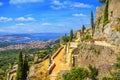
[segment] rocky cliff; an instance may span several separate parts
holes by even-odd
[[[97,38],[95,39],[105,37],[107,42],[112,43],[110,44],[120,45],[120,0],[109,0],[108,15],[109,21],[107,25],[103,26],[103,22],[104,8],[105,8],[104,5],[101,7],[97,7],[96,12],[97,10],[96,17],[96,28],[94,36],[94,38]]]
[[[85,67],[91,65],[96,66],[94,67],[98,68],[99,72],[99,77],[101,77],[103,75],[108,74],[111,69],[112,69],[114,64],[116,61],[116,57],[117,57],[119,53],[119,48],[115,48],[117,49],[115,50],[109,47],[105,46],[97,45],[93,44],[89,44],[81,43],[78,48],[73,51],[74,56],[75,55],[77,54],[77,56],[75,58],[75,64],[78,64],[75,66],[81,66]],[[118,52],[116,52],[117,50]]]
[[[109,0],[108,11],[109,15],[108,13],[109,20],[112,20],[117,17],[120,17],[120,0]],[[103,6],[97,7],[96,10],[96,18],[98,22],[99,20],[99,19],[103,17],[104,13],[104,7],[105,9],[104,4]]]

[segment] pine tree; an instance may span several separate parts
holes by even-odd
[[[92,33],[92,37],[94,35],[95,27],[94,22],[94,18],[93,11],[91,11],[91,21]]]
[[[20,52],[19,55],[18,62],[18,66],[17,73],[16,80],[23,80],[23,63],[22,52]]]
[[[23,80],[26,80],[27,76],[27,72],[29,71],[28,61],[26,55],[24,56],[23,67]]]
[[[70,35],[70,40],[68,41],[72,41],[73,37],[73,30],[71,28]]]
[[[103,25],[104,27],[108,22],[108,8],[109,0],[106,0],[104,12]]]

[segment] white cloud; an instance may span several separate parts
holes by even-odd
[[[0,6],[4,5],[2,4],[4,3],[0,2]]]
[[[52,0],[52,5],[50,7],[53,9],[60,9],[65,7],[65,5],[61,2],[58,0]]]
[[[25,26],[25,24],[23,23],[20,23],[16,24],[16,26]]]
[[[93,6],[91,5],[78,2],[68,1],[64,1],[62,2],[58,0],[52,0],[51,4],[53,5],[49,6],[53,9],[57,9],[68,8],[91,8]]]
[[[87,15],[80,13],[78,13],[80,14],[76,13],[77,14],[71,14],[76,17],[82,17]]]
[[[12,4],[19,4],[28,3],[32,3],[43,2],[45,0],[10,0],[9,3]]]
[[[0,32],[4,32],[6,30],[0,29]]]
[[[51,8],[57,10],[63,8],[61,6],[57,6],[57,7],[52,5],[51,7],[50,5]]]
[[[6,22],[14,20],[12,18],[4,17],[0,17],[0,22]]]
[[[74,3],[73,7],[80,8],[91,8],[93,6],[91,5],[90,5],[82,3]]]
[[[34,21],[36,20],[32,17],[26,17],[28,18],[23,17],[20,17],[15,19],[17,21],[22,21],[20,22],[27,21]]]
[[[53,4],[58,5],[64,5],[58,0],[53,0]]]
[[[45,26],[51,26],[53,24],[49,23],[43,23],[40,25]]]

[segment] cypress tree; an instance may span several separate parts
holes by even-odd
[[[19,55],[18,62],[18,66],[17,73],[16,80],[23,80],[23,63],[22,52],[20,52]]]
[[[29,71],[28,60],[25,54],[23,64],[23,80],[26,80],[27,76],[27,72]]]
[[[68,41],[72,41],[73,37],[73,30],[71,28],[70,35],[70,40]]]
[[[98,0],[100,1],[98,2],[105,3],[106,0]]]
[[[83,35],[86,28],[83,24],[82,29],[82,30]]]
[[[91,11],[91,21],[92,33],[92,37],[94,34],[95,27],[94,24],[94,18],[93,11]]]
[[[109,0],[106,0],[104,12],[103,25],[104,27],[108,22],[108,8]]]

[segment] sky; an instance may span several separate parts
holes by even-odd
[[[13,33],[68,33],[72,28],[75,32],[75,30],[81,29],[81,26],[84,25],[87,27],[91,26],[90,25],[90,14],[92,10],[94,13],[94,18],[96,15],[96,8],[97,6],[101,6],[101,3],[98,2],[98,0],[0,0],[0,32]]]

